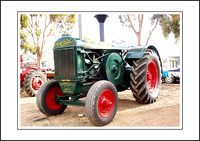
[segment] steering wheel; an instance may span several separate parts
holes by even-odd
[[[121,44],[126,45],[126,42],[124,40],[116,39],[117,40],[113,40],[112,43],[118,44],[123,45]]]

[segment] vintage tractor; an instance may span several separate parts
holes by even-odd
[[[95,42],[78,38],[74,38],[68,35],[64,35],[56,41],[53,47],[55,68],[55,79],[44,83],[39,90],[36,99],[39,110],[43,113],[50,116],[63,113],[67,106],[67,105],[80,106],[85,106],[86,111],[86,115],[93,125],[102,126],[108,124],[114,119],[118,106],[118,92],[126,90],[130,88],[136,101],[143,103],[152,103],[156,101],[159,91],[161,83],[161,59],[157,50],[154,46],[123,46],[104,43],[106,42]],[[107,16],[105,15],[96,15],[97,20],[100,22],[100,29]],[[79,99],[86,97],[86,99],[81,100]]]
[[[28,95],[32,97],[36,95],[38,91],[38,90],[45,81],[46,83],[46,70],[44,69],[40,69],[36,67],[32,66],[30,66],[24,67],[23,59],[23,55],[20,55],[20,85],[25,91]]]

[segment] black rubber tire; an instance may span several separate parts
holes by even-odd
[[[114,118],[116,114],[118,106],[118,96],[117,91],[114,85],[110,82],[105,80],[101,80],[92,85],[87,94],[86,98],[86,102],[85,106],[86,110],[86,114],[91,123],[92,123],[97,126],[102,126],[110,123]],[[99,113],[98,106],[98,102],[101,95],[104,90],[108,90],[112,91],[113,95],[114,95],[114,99],[115,101],[113,110],[111,114],[107,117],[102,117]]]
[[[137,60],[133,60],[133,63],[131,67],[132,71],[130,74],[131,81],[130,82],[130,87],[133,94],[133,97],[140,103],[151,103],[155,102],[158,97],[159,90],[161,85],[161,75],[162,77],[161,71],[161,67],[158,55],[157,54],[154,50],[148,49],[146,49],[146,50],[143,57]],[[158,80],[156,89],[154,93],[150,93],[147,84],[147,69],[148,65],[151,60],[153,60],[156,64],[158,72]]]
[[[38,91],[38,90],[33,89],[32,84],[32,82],[33,78],[38,76],[42,78],[43,82],[43,83],[47,81],[46,78],[46,77],[42,71],[38,70],[33,70],[29,72],[28,73],[24,79],[23,86],[25,91],[28,95],[32,97],[36,95]]]
[[[57,115],[63,113],[67,106],[68,105],[62,105],[62,107],[56,110],[54,110],[48,107],[47,103],[46,102],[46,96],[49,90],[51,90],[51,89],[56,87],[60,89],[60,87],[59,82],[58,82],[55,80],[52,80],[45,82],[40,88],[37,95],[36,96],[36,100],[37,106],[40,111],[46,115],[50,116],[53,115]]]

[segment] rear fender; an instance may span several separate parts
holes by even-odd
[[[155,51],[157,54],[158,55],[161,67],[161,74],[163,72],[162,65],[162,63],[160,55],[156,47],[152,45],[150,45],[150,47],[149,45],[147,49],[151,49]]]
[[[133,49],[128,50],[125,60],[128,62],[130,62],[130,60],[137,59],[139,59],[143,57],[144,55],[144,51],[145,53],[146,49],[150,49],[154,50],[157,54],[159,58],[161,66],[161,72],[162,70],[162,64],[160,55],[156,47],[152,45],[148,46],[138,46],[131,48]]]
[[[137,47],[133,47],[129,50],[128,51],[125,59],[127,60],[138,59],[143,57],[144,53],[147,48],[147,46],[135,46]]]

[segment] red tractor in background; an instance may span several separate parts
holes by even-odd
[[[25,92],[30,96],[32,97],[36,95],[38,90],[42,85],[43,83],[47,81],[47,73],[46,69],[40,69],[36,66],[25,66],[23,60],[23,55],[20,55],[20,86],[24,88]]]

